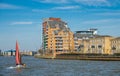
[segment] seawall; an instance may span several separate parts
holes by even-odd
[[[65,53],[63,54],[56,54],[56,57],[53,56],[53,54],[40,55],[36,55],[33,57],[37,58],[50,59],[58,59],[71,60],[90,60],[103,61],[120,61],[120,56],[108,55],[98,55],[94,54],[96,55],[92,54],[93,55],[89,54],[90,55],[86,54],[82,54],[70,53]]]
[[[60,54],[56,55],[56,58],[54,59],[67,59],[71,60],[69,59],[74,60],[91,60],[104,61],[120,61],[120,56],[104,55],[106,56],[102,55],[89,55],[75,54]]]

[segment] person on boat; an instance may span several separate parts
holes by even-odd
[[[21,66],[26,67],[26,64],[24,63],[21,64],[23,65]]]

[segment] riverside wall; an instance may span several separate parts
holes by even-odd
[[[82,54],[70,53],[66,53],[64,54],[56,54],[55,58],[53,55],[53,54],[40,55],[36,55],[33,57],[37,58],[50,59],[58,59],[71,60],[90,60],[103,61],[120,61],[120,56],[106,55],[98,55],[94,54],[96,55],[91,54],[93,55],[89,54],[90,55],[86,54]]]
[[[67,59],[71,60],[69,59],[74,60],[95,60],[100,61],[98,60],[103,61],[120,61],[120,56],[104,55],[90,55],[76,54],[57,54],[55,59]]]

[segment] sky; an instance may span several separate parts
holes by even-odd
[[[19,42],[20,50],[24,50],[28,51],[30,50],[34,51],[38,50],[41,46],[42,40],[42,23],[44,18],[54,17],[56,18],[60,18],[68,24],[68,26],[73,32],[78,31],[87,30],[90,28],[97,28],[98,30],[98,34],[103,35],[108,35],[116,37],[120,37],[120,0],[0,0],[0,49],[3,50],[15,49],[15,44],[16,40]]]

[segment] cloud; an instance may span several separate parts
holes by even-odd
[[[0,3],[0,9],[21,9],[22,7],[9,4],[4,3]]]
[[[13,22],[12,25],[22,25],[27,24],[25,25],[32,24],[34,23],[32,22]]]
[[[90,7],[88,6],[93,7],[115,7],[113,6],[117,7],[116,6],[118,7],[120,4],[120,0],[113,0],[115,1],[111,0],[32,0],[34,1],[42,3],[46,3],[49,4],[47,3],[51,4],[55,4],[66,5],[70,4],[68,5],[73,4],[78,4],[76,5],[80,4],[78,5],[83,7],[86,6]],[[61,6],[60,10],[62,8],[63,9]]]
[[[49,13],[48,10],[44,10],[38,9],[32,9],[32,12],[40,12],[45,13]]]
[[[56,12],[50,9],[41,9],[43,10],[39,9],[32,9],[32,12],[39,13],[47,13],[48,14]],[[53,12],[50,12],[51,11]]]
[[[97,24],[106,23],[104,24],[109,23],[119,23],[120,21],[120,19],[103,19],[99,20],[94,20],[88,21],[84,21],[83,24]]]
[[[64,3],[68,3],[69,0],[32,0],[34,1],[44,3],[58,3],[56,4]]]
[[[120,11],[113,11],[115,12],[110,12],[98,13],[97,13],[93,15],[105,16],[120,16]]]
[[[106,0],[74,0],[77,2],[84,5],[91,6],[111,6],[110,2]]]
[[[58,9],[62,10],[71,9],[78,9],[80,7],[78,6],[66,6],[62,7],[55,7],[51,9]]]
[[[103,6],[109,6],[107,7],[115,6],[120,4],[120,0],[113,0],[115,1],[111,0],[32,0],[34,1],[42,3],[50,3],[54,4],[52,3],[57,4],[70,4],[74,3],[77,4],[75,3],[87,6],[96,6],[94,7]]]

